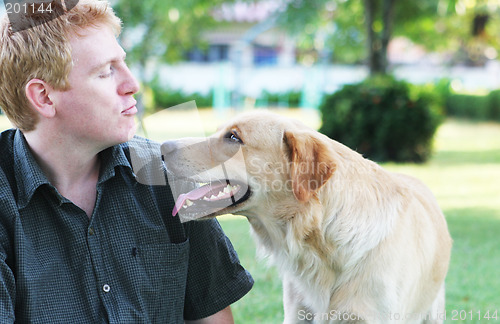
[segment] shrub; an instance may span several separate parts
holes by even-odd
[[[260,95],[258,99],[259,101],[264,102],[266,106],[277,106],[294,107],[298,107],[300,103],[301,93],[300,91],[291,91],[279,93],[272,93],[267,91],[263,91]]]
[[[489,118],[489,96],[481,95],[459,94],[454,93],[449,95],[446,104],[446,112],[448,116],[452,116],[456,117],[480,120],[485,120]]]
[[[478,120],[487,120],[500,121],[500,90],[495,90],[485,95],[477,95],[453,93],[448,95],[446,102],[446,114],[449,116]]]
[[[490,92],[488,96],[489,100],[489,106],[488,119],[498,121],[500,121],[500,90],[495,90]]]
[[[442,120],[441,108],[439,99],[430,88],[422,87],[411,87],[403,81],[397,81],[390,77],[374,77],[355,85],[347,85],[334,94],[327,96],[320,107],[322,122],[321,132],[359,152],[368,158],[378,161],[392,161],[401,162],[405,161],[422,162],[430,157],[432,145],[432,139],[438,126]]]
[[[150,87],[154,95],[155,110],[159,110],[167,108],[174,106],[193,100],[195,100],[198,108],[211,107],[213,102],[213,92],[209,92],[208,94],[195,93],[187,94],[180,90],[176,90],[161,86],[156,78],[150,83]]]

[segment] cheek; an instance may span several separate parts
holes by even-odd
[[[89,104],[100,106],[110,106],[110,103],[116,100],[116,92],[117,92],[115,83],[112,78],[101,79],[97,78],[84,83],[82,81],[78,87],[75,86],[73,90],[69,90],[74,92],[73,95],[77,96],[82,99]]]
[[[252,157],[248,155],[247,167],[248,173],[254,186],[257,191],[270,192],[288,192],[290,189],[290,182],[288,174],[289,166],[283,161],[273,161],[272,157]]]
[[[255,175],[260,175],[263,177],[277,179],[283,177],[283,175],[287,173],[288,167],[285,162],[281,161],[277,161],[270,157],[260,157],[249,155],[248,154],[247,159],[248,160],[247,165],[249,172]]]
[[[85,115],[87,119],[90,113],[89,108],[90,105],[88,103],[89,99],[83,96],[77,91],[71,90],[59,94],[53,101],[56,111],[56,116],[64,122],[74,121],[77,122],[85,122]]]

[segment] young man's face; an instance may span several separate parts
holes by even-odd
[[[73,67],[69,75],[70,91],[56,91],[52,98],[55,105],[60,130],[63,130],[65,136],[72,136],[75,140],[86,144],[107,147],[124,142],[132,138],[136,129],[136,124],[134,116],[137,112],[133,95],[140,89],[136,80],[132,75],[124,61],[125,53],[118,43],[110,28],[102,26],[98,28],[88,28],[83,31],[82,37],[73,36],[69,39],[72,46]]]

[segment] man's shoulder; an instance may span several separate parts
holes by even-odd
[[[2,145],[0,148],[1,149],[3,150],[6,144],[7,145],[11,147],[13,146],[14,138],[16,133],[16,129],[7,129],[9,130],[5,130],[0,133],[0,142]]]
[[[7,168],[12,166],[14,162],[13,155],[14,138],[16,133],[16,129],[10,129],[4,131],[0,133],[0,168],[2,169]]]
[[[3,201],[3,198],[11,199],[12,191],[15,182],[14,171],[14,156],[13,152],[14,142],[14,138],[16,133],[16,129],[10,129],[0,133],[0,201]]]

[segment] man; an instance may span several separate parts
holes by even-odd
[[[0,322],[43,323],[233,323],[230,305],[249,291],[253,283],[251,276],[242,268],[230,243],[215,220],[181,224],[171,213],[174,203],[168,186],[148,186],[137,182],[130,161],[130,146],[151,145],[147,140],[134,137],[136,104],[133,96],[140,88],[125,63],[125,53],[115,39],[120,30],[120,22],[106,2],[95,0],[81,0],[76,7],[55,19],[15,33],[6,16],[0,23],[0,106],[17,129],[5,131],[0,136]]]

